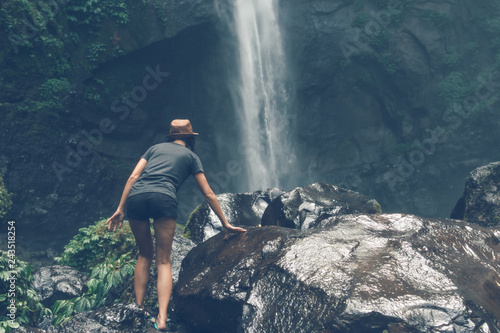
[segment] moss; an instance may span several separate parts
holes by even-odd
[[[381,214],[383,212],[381,206],[378,202],[374,200],[373,207],[377,212]]]
[[[184,228],[184,231],[183,236],[188,239],[191,239],[191,235],[190,224],[194,215],[198,212],[203,204],[201,204],[195,208],[189,216],[186,224]]]

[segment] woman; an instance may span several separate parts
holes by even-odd
[[[108,229],[114,231],[123,224],[125,206],[127,206],[127,215],[129,223],[139,249],[139,254],[134,273],[134,287],[137,304],[144,310],[145,315],[150,316],[144,309],[144,298],[149,277],[150,267],[153,256],[153,243],[150,231],[149,219],[153,217],[156,242],[156,264],[158,272],[157,291],[158,297],[159,313],[154,323],[155,329],[160,330],[166,329],[167,310],[172,290],[172,279],[170,258],[173,239],[176,227],[177,209],[176,193],[181,185],[189,176],[193,175],[201,191],[208,203],[222,223],[226,238],[229,233],[243,233],[247,230],[230,225],[224,215],[217,199],[206,179],[201,162],[194,152],[194,137],[199,133],[193,133],[192,127],[189,120],[177,119],[172,121],[170,127],[169,142],[157,144],[148,149],[136,166],[126,184],[117,210],[107,221]]]

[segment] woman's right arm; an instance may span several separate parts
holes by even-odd
[[[204,197],[214,212],[221,222],[224,228],[225,234],[224,240],[228,237],[229,233],[243,233],[247,231],[242,228],[232,226],[227,220],[224,215],[216,196],[210,187],[203,172],[200,172],[194,175],[195,179],[197,182]]]
[[[147,163],[147,159],[141,158],[134,169],[127,182],[123,191],[120,202],[116,211],[107,221],[108,226],[108,230],[116,231],[117,227],[120,229],[123,223],[125,206],[128,196],[133,185],[142,173]]]

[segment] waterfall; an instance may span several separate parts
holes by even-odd
[[[290,126],[292,118],[289,114],[289,97],[286,87],[286,65],[281,34],[277,19],[277,0],[234,0],[234,25],[237,39],[239,62],[239,73],[238,84],[235,88],[236,111],[240,117],[241,144],[238,151],[243,154],[248,170],[248,188],[253,190],[284,186],[283,181],[292,172],[295,157],[290,140]]]

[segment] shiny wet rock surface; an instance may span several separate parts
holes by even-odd
[[[445,219],[432,219],[400,214],[374,214],[331,217],[321,221],[318,228],[303,231],[275,226],[253,227],[244,235],[235,236],[224,242],[220,234],[197,246],[186,257],[174,292],[175,312],[196,332],[381,332],[497,332],[500,315],[500,251],[499,230]]]

